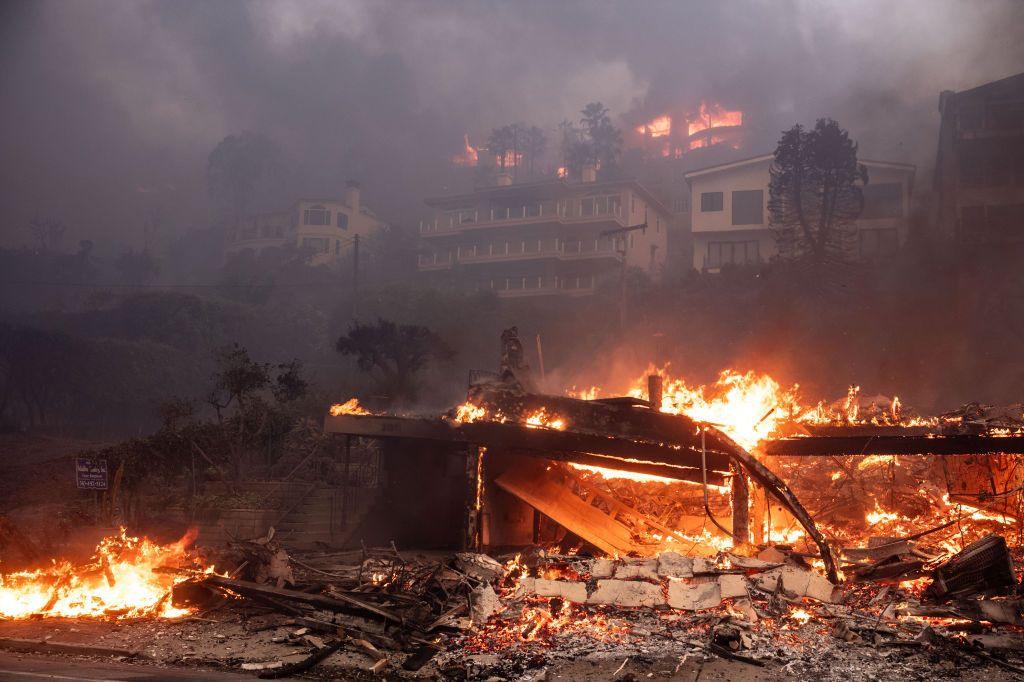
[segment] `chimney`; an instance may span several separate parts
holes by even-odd
[[[663,376],[656,374],[648,375],[648,402],[652,408],[659,411],[661,410],[663,393]]]
[[[581,176],[582,183],[592,183],[596,182],[597,176],[597,171],[595,165],[586,165],[582,167]]]
[[[512,184],[512,174],[505,172],[501,172],[497,174],[496,182],[498,186],[508,186]]]
[[[360,185],[357,181],[349,180],[346,184],[344,203],[352,210],[353,214],[358,215],[360,210]]]

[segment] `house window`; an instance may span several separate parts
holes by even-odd
[[[330,239],[319,237],[305,237],[302,241],[302,247],[315,253],[328,253],[330,248]]]
[[[903,189],[901,183],[881,183],[879,184],[869,184],[863,188],[864,206],[862,218],[867,219],[892,218],[903,216]]]
[[[858,232],[859,250],[860,258],[866,260],[872,260],[892,255],[898,250],[898,238],[896,229],[890,228],[888,229],[863,229]]]
[[[682,195],[674,198],[672,204],[672,210],[676,213],[684,213],[689,211],[689,197],[686,195]]]
[[[708,242],[705,263],[706,268],[718,268],[729,264],[740,265],[760,262],[759,251],[759,244],[757,240],[744,241]]]
[[[340,210],[337,215],[337,227],[341,229],[348,230],[349,218],[348,214]]]
[[[732,225],[763,225],[763,190],[742,190],[732,192]]]
[[[304,210],[303,224],[313,226],[319,226],[330,225],[330,211],[321,205],[316,205]]]
[[[711,212],[722,211],[724,205],[723,192],[706,192],[701,194],[701,212]]]

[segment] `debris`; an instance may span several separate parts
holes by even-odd
[[[694,564],[691,558],[682,556],[675,552],[670,551],[659,554],[658,559],[657,574],[662,577],[671,578],[686,578],[693,577],[694,573]]]
[[[642,606],[651,607],[660,605],[666,602],[660,585],[643,582],[607,579],[598,581],[597,588],[585,602],[592,604],[602,604],[629,607],[638,607]]]
[[[537,596],[546,597],[555,597],[563,599],[567,601],[578,603],[585,603],[587,600],[587,594],[586,585],[581,582],[572,582],[553,580],[547,580],[539,578],[534,581],[534,590]],[[600,581],[603,582],[613,582],[611,581]]]
[[[278,666],[260,673],[259,677],[263,679],[274,679],[292,676],[310,669],[314,667],[331,655],[341,649],[343,645],[343,640],[337,640],[317,650],[308,657],[302,660],[291,664]]]
[[[792,566],[782,566],[757,575],[756,582],[758,588],[770,592],[775,592],[780,581],[784,592],[791,596],[798,597],[808,597],[824,602],[831,602],[834,589],[834,585],[818,574]]]
[[[669,585],[667,603],[672,608],[694,611],[715,608],[721,603],[722,597],[721,590],[718,581],[697,583],[692,583],[688,581],[679,579],[671,579]]]
[[[980,593],[1006,593],[1016,585],[1016,581],[1013,564],[1005,540],[1002,536],[991,534],[972,543],[933,571],[934,581],[928,591],[937,598],[943,600]]]
[[[491,585],[486,584],[474,589],[471,594],[471,615],[472,621],[475,626],[482,626],[490,617],[503,608],[501,601]]]

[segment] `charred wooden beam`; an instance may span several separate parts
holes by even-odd
[[[589,453],[551,451],[545,456],[549,459],[643,474],[655,475],[670,479],[698,484],[702,483],[702,476],[700,468],[684,467],[661,463],[634,460]],[[719,471],[708,471],[707,481],[711,485],[722,487],[730,484],[730,479]],[[509,453],[519,455],[536,456],[535,452],[513,450]]]
[[[537,457],[551,458],[551,453],[562,453],[565,459],[577,457],[584,461],[587,454],[606,457],[605,466],[616,466],[610,459],[633,460],[680,469],[699,470],[701,461],[699,449],[677,445],[667,438],[661,441],[650,441],[615,435],[602,435],[544,428],[531,428],[521,423],[481,421],[461,424],[432,419],[418,419],[386,416],[341,415],[326,417],[324,430],[334,433],[377,438],[419,438],[514,450]],[[709,448],[707,460],[709,471],[725,474],[729,471],[729,456]],[[720,475],[717,479],[720,485],[723,481]]]
[[[931,455],[1024,454],[1024,437],[1016,436],[1005,437],[962,435],[928,436],[916,435],[897,436],[891,435],[832,435],[788,438],[768,441],[763,444],[765,454],[775,456],[806,456],[877,455]]]

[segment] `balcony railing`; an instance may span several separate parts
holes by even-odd
[[[461,248],[450,254],[421,254],[418,258],[419,269],[424,270],[450,268],[453,264],[460,263],[465,264],[553,258],[560,260],[581,260],[595,258],[621,258],[621,253],[611,242],[603,243],[599,240],[594,240],[592,248],[585,248],[591,242],[560,242],[557,248],[548,247],[535,250],[520,249],[516,251],[489,249]]]
[[[483,212],[478,209],[470,209],[460,212],[454,212],[437,217],[432,221],[420,221],[419,227],[420,233],[425,235],[450,233],[472,228],[512,223],[551,222],[572,222],[606,218],[614,218],[622,222],[624,214],[622,206],[618,203],[604,207],[596,205],[585,209],[579,201],[570,203],[560,202],[541,202],[512,207],[492,208]]]

